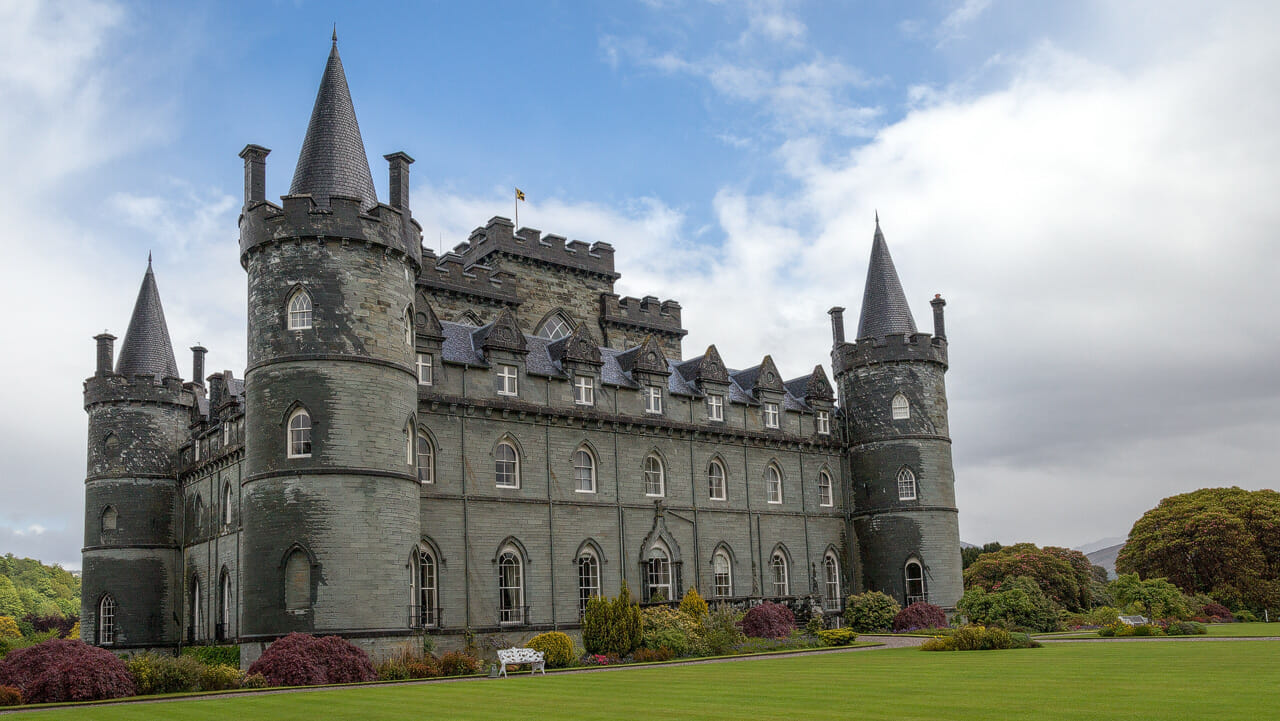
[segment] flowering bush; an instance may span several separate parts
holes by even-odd
[[[377,675],[367,653],[337,636],[319,638],[302,633],[292,633],[271,644],[259,659],[248,668],[249,674],[261,674],[271,686],[301,686],[376,680]]]
[[[945,612],[938,606],[922,601],[917,601],[897,613],[893,618],[892,627],[895,632],[900,632],[932,628],[941,628],[947,625]]]
[[[108,651],[73,640],[52,639],[37,645],[10,652],[0,664],[0,685],[17,687],[27,703],[38,703],[105,699],[135,695],[136,687],[124,663]]]
[[[9,686],[0,686],[0,707],[9,706],[23,705],[23,699],[20,691],[16,688]]]
[[[584,666],[604,666],[616,663],[618,659],[602,654],[588,654],[581,659]]]
[[[851,628],[858,632],[876,632],[889,628],[900,609],[898,603],[886,594],[876,591],[869,591],[862,594],[850,596],[847,600],[844,613],[845,619]]]
[[[21,632],[15,619],[7,616],[0,616],[0,639],[16,639],[21,637]]]
[[[240,688],[244,679],[244,673],[237,667],[224,664],[204,665],[200,671],[199,688],[204,691],[214,691]]]
[[[553,631],[534,636],[526,645],[527,647],[542,652],[547,668],[561,668],[571,665],[574,659],[574,653],[573,642],[566,633]]]
[[[641,646],[653,650],[664,647],[668,648],[675,656],[705,655],[705,645],[702,640],[703,632],[703,624],[679,610],[665,606],[655,606],[642,609],[642,623]]]
[[[1225,606],[1216,602],[1206,603],[1201,611],[1201,615],[1212,618],[1215,618],[1223,622],[1233,622],[1235,618],[1231,611]]]
[[[656,649],[651,649],[643,647],[636,650],[633,654],[633,660],[638,663],[667,661],[675,657],[674,651],[664,646]]]
[[[454,676],[474,674],[481,670],[482,664],[479,659],[464,652],[454,651],[443,654],[438,660],[438,664],[441,675],[446,676]]]
[[[786,606],[770,602],[765,602],[748,610],[739,624],[744,634],[750,637],[778,639],[786,638],[796,627],[794,614]]]

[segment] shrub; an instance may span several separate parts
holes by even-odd
[[[895,600],[883,593],[876,591],[869,591],[865,593],[851,596],[847,600],[844,615],[846,621],[853,630],[865,633],[885,630],[889,628],[900,608]]]
[[[746,638],[738,624],[743,616],[728,604],[722,604],[709,614],[703,625],[703,644],[707,653],[711,655],[726,655],[738,644]]]
[[[0,686],[0,707],[22,705],[23,701],[22,694],[17,688],[9,686]]]
[[[633,654],[633,660],[640,663],[649,662],[657,662],[666,661],[674,658],[676,654],[669,648],[664,646],[656,649],[652,649],[643,647],[636,650]]]
[[[438,660],[439,671],[442,676],[458,676],[478,673],[482,667],[482,662],[477,658],[462,651],[454,651],[443,654]]]
[[[182,655],[194,657],[206,665],[226,665],[240,667],[240,646],[232,645],[230,646],[190,646],[183,649]]]
[[[561,632],[553,631],[537,635],[527,643],[527,647],[540,651],[544,654],[544,658],[547,668],[560,668],[570,666],[574,659],[573,643],[567,634]]]
[[[1215,617],[1224,621],[1234,621],[1234,616],[1226,606],[1216,602],[1205,603],[1202,608],[1201,615],[1213,618]]]
[[[1012,629],[1024,629],[1036,631],[1054,631],[1057,625],[1057,619],[1048,600],[1034,580],[1028,577],[1019,577],[1002,584],[999,591],[989,592],[981,588],[967,590],[956,606],[966,615],[970,623],[982,625],[998,625]]]
[[[77,620],[76,622],[64,638],[71,640],[80,640],[81,632],[80,622]]]
[[[1144,637],[1165,635],[1164,631],[1161,627],[1151,624],[1143,624],[1132,626],[1117,621],[1116,623],[1107,625],[1098,631],[1099,636],[1106,637],[1130,637],[1135,636]]]
[[[683,597],[679,605],[679,610],[695,621],[701,623],[705,621],[709,614],[709,608],[707,603],[694,588],[690,588]]]
[[[225,664],[203,665],[199,675],[199,686],[202,691],[214,691],[240,688],[244,679],[244,675],[238,667]]]
[[[387,659],[380,662],[376,665],[375,670],[377,676],[377,680],[384,681],[405,680],[410,678],[406,661],[397,657]]]
[[[200,680],[204,665],[194,658],[189,656],[176,657],[155,653],[135,654],[126,661],[126,665],[136,685],[139,694],[144,695],[189,692],[199,690]]]
[[[893,618],[892,627],[895,632],[900,632],[922,629],[946,627],[947,623],[945,612],[938,606],[922,601],[918,601],[899,611]]]
[[[816,637],[820,631],[825,628],[823,617],[821,614],[815,613],[810,615],[804,626],[804,634],[811,636]]]
[[[1258,617],[1252,611],[1245,609],[1236,612],[1234,615],[1234,620],[1240,622],[1258,622]],[[1227,621],[1232,619],[1223,619]]]
[[[259,673],[253,673],[245,676],[241,686],[242,689],[260,689],[269,687],[269,684],[264,676]]]
[[[1169,636],[1192,635],[1205,635],[1208,631],[1207,627],[1203,624],[1192,621],[1181,621],[1169,624],[1165,631]]]
[[[108,651],[90,646],[80,641],[52,639],[37,645],[12,651],[0,663],[0,684],[18,688],[27,703],[42,703],[64,701],[81,701],[123,697],[136,694],[136,687],[124,663]]]
[[[1001,650],[1024,648],[1037,648],[1042,645],[1024,633],[1012,633],[1002,628],[977,625],[966,625],[945,636],[936,637],[925,642],[920,648],[925,651],[956,651]]]
[[[14,639],[21,638],[22,635],[16,620],[11,617],[5,616],[0,616],[0,639]]]
[[[366,652],[336,635],[321,638],[299,633],[292,633],[271,644],[259,659],[250,666],[248,673],[261,673],[270,685],[293,686],[370,681],[378,677]]]
[[[1110,583],[1108,587],[1117,604],[1125,608],[1130,613],[1138,613],[1156,618],[1183,618],[1189,615],[1185,605],[1184,596],[1178,588],[1163,578],[1140,579],[1137,573],[1121,575]]]
[[[55,637],[62,637],[68,634],[79,620],[78,618],[69,617],[54,613],[41,615],[29,614],[22,619],[30,624],[35,633],[42,633],[50,631],[56,631]]]
[[[417,679],[433,678],[441,675],[439,667],[434,656],[430,655],[425,656],[408,660],[404,666],[408,678]]]
[[[765,602],[748,610],[739,625],[747,637],[779,639],[788,637],[796,627],[795,618],[790,609],[783,605],[770,602]]]
[[[612,607],[609,601],[599,596],[593,596],[588,599],[583,615],[582,628],[583,643],[585,650],[592,654],[603,654],[607,649]]]
[[[849,645],[855,642],[857,638],[857,634],[852,629],[842,628],[837,629],[819,630],[816,635],[826,646],[840,646]]]
[[[641,646],[653,650],[663,647],[667,648],[677,657],[693,655],[701,655],[705,653],[705,645],[703,641],[703,624],[679,610],[664,606],[656,606],[643,609],[642,614],[643,625]]]

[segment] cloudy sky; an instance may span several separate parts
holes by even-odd
[[[1087,1],[1054,4],[987,0],[851,3],[665,0],[607,3],[360,4],[307,1],[245,4],[0,1],[0,205],[6,350],[0,358],[0,550],[79,567],[86,428],[79,383],[94,369],[93,335],[106,328],[122,337],[150,250],[181,368],[197,340],[210,348],[209,370],[244,369],[245,288],[235,245],[242,184],[240,148],[250,142],[268,146],[268,197],[286,193],[335,23],[369,156],[404,150],[415,157],[413,205],[428,245],[450,247],[492,215],[510,215],[513,185],[527,191],[521,224],[616,247],[621,293],[676,298],[683,304],[688,355],[714,341],[731,367],[752,365],[769,352],[788,377],[829,361],[828,307],[846,305],[854,327],[877,209],[919,326],[930,328],[928,298],[946,296],[952,367],[948,379],[962,538],[1075,546],[1126,533],[1134,519],[1164,496],[1209,485],[1274,488],[1280,420],[1276,291],[1280,258],[1280,42],[1280,7],[1271,2]],[[385,200],[385,169],[378,159],[373,176]]]

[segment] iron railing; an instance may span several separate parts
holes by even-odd
[[[442,609],[436,605],[421,606],[423,605],[410,605],[408,612],[409,627],[414,628],[439,628],[442,624]]]
[[[499,620],[501,625],[529,625],[529,605],[500,609],[500,616]]]

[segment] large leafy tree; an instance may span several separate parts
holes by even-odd
[[[1092,568],[1087,558],[1080,552],[1058,547],[1039,547],[1030,543],[1023,543],[1001,548],[994,552],[981,555],[964,571],[965,589],[981,588],[985,591],[1000,591],[1005,584],[1018,577],[1027,577],[1035,581],[1047,598],[1055,607],[1078,612],[1092,606]]]
[[[1164,577],[1187,593],[1206,593],[1228,606],[1275,607],[1280,604],[1280,493],[1271,490],[1249,491],[1234,487],[1203,489],[1166,498],[1136,521],[1116,562],[1117,572],[1136,573],[1143,578]]]

